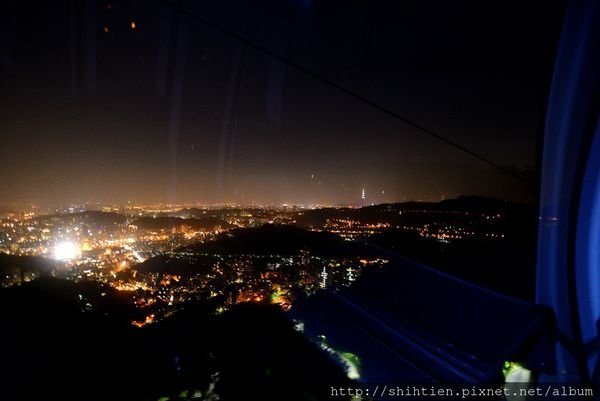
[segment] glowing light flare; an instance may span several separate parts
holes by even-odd
[[[54,250],[54,259],[62,261],[67,261],[75,259],[80,255],[80,251],[76,245],[68,241],[57,243]]]

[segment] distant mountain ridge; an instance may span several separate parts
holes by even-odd
[[[460,196],[454,199],[448,199],[437,202],[422,202],[412,201],[400,203],[389,203],[367,206],[360,208],[324,208],[307,210],[296,214],[296,226],[306,228],[321,226],[325,224],[328,219],[351,219],[366,223],[374,223],[385,222],[395,225],[401,225],[407,222],[411,224],[420,224],[428,221],[423,221],[417,216],[406,218],[407,212],[440,212],[460,214],[507,214],[519,216],[536,212],[533,206],[498,199],[475,196]]]

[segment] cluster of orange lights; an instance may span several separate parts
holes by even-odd
[[[146,325],[151,324],[155,321],[154,320],[155,315],[153,314],[149,314],[151,315],[146,316],[145,321],[139,322],[141,321],[132,321],[132,325],[137,327],[140,328]]]
[[[129,25],[132,30],[137,28],[137,25],[135,21],[131,21]],[[114,8],[113,7],[111,3],[107,3],[106,5],[106,9],[110,11]],[[105,33],[109,33],[110,31],[110,30],[109,26],[104,25],[103,30]]]
[[[137,27],[137,25],[135,21],[131,21],[130,24],[130,29],[135,30]],[[103,30],[105,33],[109,33],[110,31],[110,30],[109,26],[104,25]]]

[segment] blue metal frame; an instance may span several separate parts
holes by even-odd
[[[598,132],[595,125],[597,117],[595,103],[597,98],[600,69],[600,4],[593,0],[571,1],[567,9],[553,75],[551,91],[546,114],[540,200],[536,302],[550,307],[555,311],[559,333],[556,345],[556,361],[558,377],[553,377],[548,380],[587,380],[593,370],[594,360],[587,361],[585,343],[596,336],[600,305],[600,283],[598,279],[598,252],[600,231],[600,190],[598,176],[600,169],[600,154]]]
[[[577,291],[582,339],[584,344],[595,344],[599,335],[600,309],[600,121],[598,119],[585,171],[581,194],[576,239],[576,261]],[[592,377],[597,376],[600,372],[597,372],[598,356],[600,352],[600,347],[594,346],[584,350],[587,363],[587,368]]]

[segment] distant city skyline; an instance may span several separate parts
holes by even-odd
[[[87,201],[81,202],[48,204],[30,203],[16,203],[16,202],[0,205],[0,212],[5,211],[25,211],[37,209],[48,211],[73,212],[86,211],[109,211],[112,209],[130,209],[154,207],[168,209],[197,208],[201,209],[242,208],[308,208],[312,209],[317,208],[358,208],[388,204],[398,204],[414,202],[433,203],[441,202],[445,200],[463,197],[477,197],[503,200],[505,199],[488,197],[477,195],[459,195],[455,197],[449,197],[444,194],[439,198],[403,199],[392,201],[385,201],[377,202],[367,201],[367,197],[363,198],[361,192],[360,196],[352,202],[324,203],[312,202],[300,203],[289,202],[269,203],[264,203],[252,202],[248,203],[228,202],[211,203],[203,202],[177,202],[173,203],[165,202],[135,202],[131,201],[115,202],[109,202]]]

